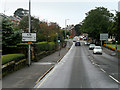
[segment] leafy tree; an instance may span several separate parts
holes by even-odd
[[[115,35],[115,37],[118,39],[116,40],[120,42],[120,12],[117,12],[116,17],[114,19],[115,21],[113,25],[113,31]]]
[[[3,47],[14,45],[15,45],[20,42],[21,38],[20,33],[22,33],[18,30],[15,30],[11,22],[8,18],[3,18],[2,27],[2,41],[3,39],[2,43]]]
[[[88,33],[91,38],[92,36],[92,38],[97,40],[98,42],[100,38],[100,33],[108,33],[108,28],[111,23],[110,22],[110,17],[113,17],[113,14],[108,11],[107,8],[101,7],[97,7],[97,8],[92,10],[85,14],[87,15],[85,19],[83,21],[82,27],[82,31]]]
[[[22,8],[19,8],[14,12],[14,16],[17,17],[23,18],[24,16],[28,15],[28,10],[26,10]]]
[[[65,30],[61,30],[63,36],[65,39]]]
[[[35,18],[36,17],[31,17],[31,31],[32,33],[37,32],[40,30],[40,23],[39,19]],[[24,16],[26,17],[22,17],[24,18],[20,21],[19,28],[23,30],[22,31],[27,33],[29,28],[29,21],[28,16]]]
[[[61,34],[62,37],[62,33],[61,33],[59,25],[57,23],[51,22],[49,23],[41,21],[38,19],[34,17],[31,17],[31,30],[32,34],[34,31],[37,35],[37,42],[45,41],[49,41],[47,42],[52,41],[56,41],[57,37],[57,33]],[[19,28],[22,29],[22,32],[28,32],[28,26],[29,28],[28,23],[28,16],[24,17],[21,21],[19,25]]]
[[[74,27],[77,35],[80,35],[81,33],[81,25],[80,24],[76,24],[78,25],[74,25],[76,26]]]

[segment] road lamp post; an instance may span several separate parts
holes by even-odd
[[[65,19],[65,36],[66,38],[66,34],[67,26],[67,20],[68,20],[70,19]]]

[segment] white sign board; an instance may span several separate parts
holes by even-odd
[[[22,33],[22,41],[25,42],[35,42],[36,40],[36,33]]]
[[[100,36],[100,40],[108,40],[108,33],[101,33]]]

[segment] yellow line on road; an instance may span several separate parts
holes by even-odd
[[[60,60],[64,57],[61,57],[57,62],[57,63],[61,61]]]
[[[47,74],[49,75],[45,78],[43,80],[37,87],[37,88],[41,88],[40,87],[46,80],[55,70],[55,67],[50,74]],[[36,90],[37,90],[37,89],[36,88]]]
[[[53,66],[51,66],[50,69],[45,72],[36,82],[36,84],[48,73],[55,67]]]
[[[43,77],[44,77],[54,68],[54,64],[53,66],[51,66],[49,70],[44,73],[36,82],[36,86],[40,81],[41,79],[42,81]],[[48,76],[38,85],[40,86],[36,87],[38,88],[44,83]],[[64,56],[60,58],[57,62],[57,63],[60,62],[60,61]],[[52,71],[53,72],[55,69]],[[38,89],[36,89],[36,90],[37,90]]]

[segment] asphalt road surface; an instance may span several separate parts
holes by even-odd
[[[120,83],[118,79],[118,59],[109,55],[108,55],[103,52],[103,55],[94,55],[93,52],[88,49],[88,46],[84,46],[84,42],[81,42],[81,46],[75,46],[75,43],[73,43],[73,44],[69,51],[59,63],[57,64],[56,65],[51,72],[46,75],[34,88],[119,88],[119,85]]]

